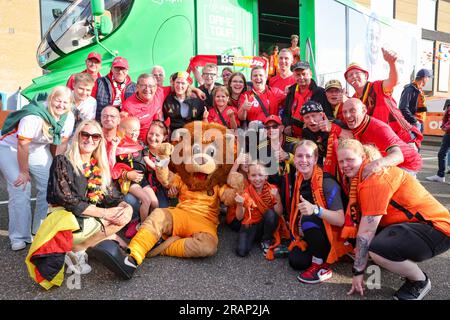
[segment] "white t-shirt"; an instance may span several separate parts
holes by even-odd
[[[91,120],[95,119],[96,113],[97,102],[96,99],[91,96],[90,96],[78,106],[73,108],[74,114],[78,116],[80,122],[84,120]]]
[[[18,135],[24,138],[31,139],[29,146],[29,152],[31,153],[43,148],[52,143],[53,139],[50,140],[43,136],[43,132],[42,131],[44,120],[40,117],[36,115],[28,115],[21,119],[18,126],[18,130],[10,134],[0,141],[0,145],[13,147],[15,149],[17,148],[18,140]],[[63,128],[61,133],[61,137],[68,138],[70,137],[74,128],[75,119],[73,113],[69,112],[67,117]]]

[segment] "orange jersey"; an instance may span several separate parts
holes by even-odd
[[[181,180],[180,176],[176,174],[171,186],[176,187],[179,191],[179,202],[176,208],[195,214],[200,215],[218,226],[219,222],[219,212],[220,198],[225,190],[230,187],[225,185],[221,187],[217,185],[213,187],[213,195],[208,195],[206,190],[204,191],[190,191],[185,183]]]
[[[386,226],[398,223],[407,222],[414,222],[431,223],[435,228],[450,237],[450,212],[440,203],[413,177],[403,170],[397,167],[390,167],[384,172],[372,175],[362,182],[358,187],[358,200],[361,210],[362,216],[380,215],[384,215],[380,222],[380,226]]]

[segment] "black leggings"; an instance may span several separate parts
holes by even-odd
[[[289,263],[292,268],[296,270],[304,270],[308,269],[312,262],[312,257],[314,256],[321,259],[325,262],[327,258],[331,248],[330,244],[324,229],[312,228],[304,231],[304,239],[308,245],[307,250],[303,251],[296,247],[289,253],[288,257]]]
[[[236,251],[237,255],[242,257],[247,256],[250,251],[252,247],[254,242],[260,240],[272,240],[274,231],[275,231],[278,224],[278,216],[273,209],[269,209],[264,213],[263,218],[259,223],[251,225],[242,225],[239,231],[238,240]]]
[[[391,225],[385,228],[375,236],[370,245],[369,251],[381,256],[386,259],[391,261],[400,262],[408,260],[419,262],[429,259],[446,251],[450,248],[450,238],[443,233],[437,230],[430,225],[418,223],[402,223]]]

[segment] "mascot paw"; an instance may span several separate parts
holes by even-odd
[[[161,159],[168,159],[172,153],[174,149],[174,147],[172,144],[168,143],[163,143],[159,146],[158,151],[158,157]]]

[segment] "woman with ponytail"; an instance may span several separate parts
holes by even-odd
[[[291,232],[294,238],[289,247],[289,263],[295,270],[305,270],[296,277],[300,281],[306,283],[319,283],[332,277],[332,271],[328,265],[335,262],[343,255],[351,250],[351,246],[346,244],[340,239],[341,227],[344,222],[344,207],[341,195],[341,188],[331,175],[326,173],[317,165],[318,155],[318,146],[311,140],[302,140],[297,144],[294,154],[294,161],[297,172],[289,223]]]
[[[349,188],[349,202],[345,217],[345,221],[341,236],[345,238],[356,237],[355,258],[352,270],[353,276],[351,289],[348,294],[356,292],[363,295],[364,291],[363,278],[369,255],[376,264],[405,278],[405,283],[394,295],[394,299],[401,300],[420,300],[429,292],[431,285],[429,278],[419,267],[416,263],[429,259],[446,251],[450,248],[450,212],[441,204],[414,178],[403,170],[396,167],[386,167],[364,179],[361,178],[364,167],[373,160],[380,156],[372,147],[363,146],[358,140],[348,139],[340,142],[338,149],[338,160],[340,168],[348,182]]]

